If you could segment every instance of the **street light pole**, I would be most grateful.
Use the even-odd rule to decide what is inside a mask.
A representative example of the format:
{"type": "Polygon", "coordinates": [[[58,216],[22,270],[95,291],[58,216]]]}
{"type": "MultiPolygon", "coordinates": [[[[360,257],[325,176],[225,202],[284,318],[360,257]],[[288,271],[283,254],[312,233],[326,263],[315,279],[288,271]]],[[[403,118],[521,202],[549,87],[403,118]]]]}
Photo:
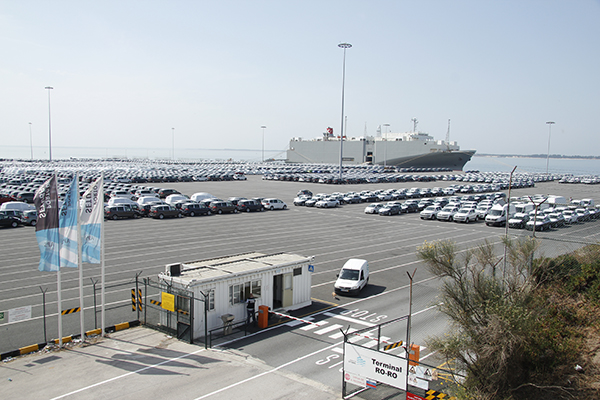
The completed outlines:
{"type": "Polygon", "coordinates": [[[345,67],[346,49],[353,47],[348,43],[341,43],[337,46],[344,49],[343,62],[343,71],[342,94],[341,120],[340,139],[340,157],[339,178],[341,183],[343,172],[342,166],[343,160],[343,151],[344,129],[344,102],[345,80],[345,67]]]}
{"type": "Polygon", "coordinates": [[[388,127],[391,125],[386,123],[382,125],[385,127],[385,136],[384,141],[385,139],[384,146],[384,173],[387,165],[387,139],[388,127]]]}
{"type": "Polygon", "coordinates": [[[265,160],[264,155],[264,146],[265,130],[267,127],[263,125],[262,127],[261,125],[262,133],[262,162],[266,161],[265,160]]]}
{"type": "Polygon", "coordinates": [[[172,159],[174,162],[174,126],[172,129],[172,159]]]}
{"type": "Polygon", "coordinates": [[[548,170],[549,162],[550,145],[551,133],[551,125],[556,123],[552,121],[549,121],[545,123],[548,124],[549,128],[548,146],[547,159],[546,171],[546,175],[548,175],[549,169],[548,170]]]}
{"type": "Polygon", "coordinates": [[[32,161],[33,159],[33,154],[32,137],[32,124],[33,123],[29,122],[30,140],[31,159],[32,161]]]}
{"type": "Polygon", "coordinates": [[[50,103],[51,105],[50,98],[50,90],[54,89],[53,88],[53,87],[48,86],[44,88],[49,91],[48,92],[48,100],[49,120],[49,161],[52,161],[52,154],[51,135],[51,108],[50,103]]]}

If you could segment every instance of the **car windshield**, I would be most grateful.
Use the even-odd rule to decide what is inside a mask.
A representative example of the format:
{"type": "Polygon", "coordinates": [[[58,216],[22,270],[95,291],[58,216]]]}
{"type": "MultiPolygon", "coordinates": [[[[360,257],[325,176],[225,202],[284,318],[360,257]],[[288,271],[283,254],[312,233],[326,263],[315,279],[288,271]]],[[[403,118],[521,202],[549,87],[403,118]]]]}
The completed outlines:
{"type": "Polygon", "coordinates": [[[357,281],[359,277],[359,270],[342,269],[339,278],[347,280],[352,280],[357,281]]]}

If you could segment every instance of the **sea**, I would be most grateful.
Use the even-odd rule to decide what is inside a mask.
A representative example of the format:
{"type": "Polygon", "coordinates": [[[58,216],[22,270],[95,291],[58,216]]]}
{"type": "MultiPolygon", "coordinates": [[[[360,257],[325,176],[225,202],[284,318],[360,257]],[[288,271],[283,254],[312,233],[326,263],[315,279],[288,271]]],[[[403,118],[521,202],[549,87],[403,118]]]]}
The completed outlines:
{"type": "MultiPolygon", "coordinates": [[[[158,148],[113,148],[67,147],[53,146],[52,151],[52,160],[82,159],[131,159],[170,160],[196,162],[219,161],[235,161],[257,163],[270,159],[279,160],[285,159],[286,150],[237,149],[212,149],[188,148],[184,149],[158,148]]],[[[516,167],[516,172],[563,174],[600,176],[600,159],[562,158],[545,158],[493,156],[483,156],[475,155],[464,167],[464,171],[497,172],[510,172],[516,167]]],[[[48,160],[48,147],[39,146],[0,146],[0,159],[41,160],[48,160]]]]}

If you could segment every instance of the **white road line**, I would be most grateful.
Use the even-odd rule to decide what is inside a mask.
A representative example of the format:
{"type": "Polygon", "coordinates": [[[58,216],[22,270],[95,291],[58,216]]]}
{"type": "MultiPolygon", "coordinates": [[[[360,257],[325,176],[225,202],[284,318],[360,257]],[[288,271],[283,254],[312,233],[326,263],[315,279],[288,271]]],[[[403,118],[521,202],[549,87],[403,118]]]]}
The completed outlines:
{"type": "Polygon", "coordinates": [[[325,312],[324,315],[334,318],[340,319],[346,321],[355,323],[363,325],[368,327],[372,327],[376,325],[371,323],[370,323],[341,315],[327,312],[325,312]]]}
{"type": "MultiPolygon", "coordinates": [[[[305,322],[298,320],[294,320],[283,325],[287,326],[292,327],[303,324],[305,322]]],[[[311,321],[315,319],[312,317],[306,317],[308,318],[303,318],[303,320],[307,321],[311,321]]]]}
{"type": "Polygon", "coordinates": [[[332,349],[331,350],[336,353],[343,354],[343,349],[341,347],[337,347],[332,349]]]}
{"type": "Polygon", "coordinates": [[[299,329],[303,331],[309,331],[311,330],[322,326],[328,324],[328,322],[326,321],[320,321],[318,325],[316,324],[309,324],[299,329]]]}
{"type": "Polygon", "coordinates": [[[322,335],[324,334],[332,331],[343,327],[343,325],[336,324],[332,324],[334,325],[331,325],[318,331],[313,332],[318,335],[322,335]]]}

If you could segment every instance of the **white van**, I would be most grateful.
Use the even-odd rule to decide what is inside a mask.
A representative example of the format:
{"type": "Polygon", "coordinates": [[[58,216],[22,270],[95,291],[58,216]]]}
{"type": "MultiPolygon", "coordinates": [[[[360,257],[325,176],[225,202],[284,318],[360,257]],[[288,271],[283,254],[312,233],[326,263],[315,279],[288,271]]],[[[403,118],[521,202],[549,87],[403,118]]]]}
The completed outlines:
{"type": "Polygon", "coordinates": [[[357,294],[368,284],[369,276],[369,270],[368,261],[363,259],[349,259],[344,265],[341,270],[334,285],[335,294],[344,294],[353,295],[357,294]]]}
{"type": "Polygon", "coordinates": [[[510,209],[508,204],[501,205],[496,203],[490,210],[485,218],[485,222],[487,226],[504,226],[508,220],[510,220],[514,216],[516,212],[514,204],[510,204],[510,209]]]}
{"type": "Polygon", "coordinates": [[[190,198],[191,200],[195,202],[199,202],[202,200],[214,198],[216,197],[209,193],[205,193],[199,192],[201,193],[194,193],[190,198]]]}
{"type": "Polygon", "coordinates": [[[23,212],[27,210],[35,210],[35,206],[32,204],[22,202],[18,202],[14,201],[16,202],[6,202],[1,204],[0,207],[0,211],[10,210],[14,210],[18,211],[23,212]]]}

